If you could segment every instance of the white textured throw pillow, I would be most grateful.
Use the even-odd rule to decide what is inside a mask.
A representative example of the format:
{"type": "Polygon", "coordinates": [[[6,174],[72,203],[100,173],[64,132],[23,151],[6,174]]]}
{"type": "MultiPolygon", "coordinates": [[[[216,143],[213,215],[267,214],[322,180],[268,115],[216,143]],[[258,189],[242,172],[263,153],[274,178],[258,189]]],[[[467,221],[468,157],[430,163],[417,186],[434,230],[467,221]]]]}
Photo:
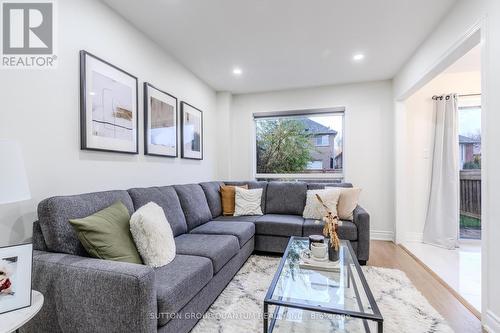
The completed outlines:
{"type": "Polygon", "coordinates": [[[333,189],[324,189],[320,190],[307,190],[306,205],[303,212],[303,217],[309,219],[315,219],[320,220],[326,215],[327,211],[319,201],[316,196],[317,193],[326,205],[327,205],[335,216],[337,213],[337,205],[340,195],[340,191],[333,189]]]}
{"type": "Polygon", "coordinates": [[[176,250],[173,233],[162,208],[155,203],[150,202],[137,210],[132,216],[130,220],[130,230],[138,251],[142,258],[144,263],[148,266],[155,267],[160,267],[169,263],[175,258],[176,250]]]}
{"type": "Polygon", "coordinates": [[[234,216],[255,215],[263,215],[261,207],[261,201],[263,189],[252,189],[250,190],[238,187],[235,187],[235,209],[234,216]]]}

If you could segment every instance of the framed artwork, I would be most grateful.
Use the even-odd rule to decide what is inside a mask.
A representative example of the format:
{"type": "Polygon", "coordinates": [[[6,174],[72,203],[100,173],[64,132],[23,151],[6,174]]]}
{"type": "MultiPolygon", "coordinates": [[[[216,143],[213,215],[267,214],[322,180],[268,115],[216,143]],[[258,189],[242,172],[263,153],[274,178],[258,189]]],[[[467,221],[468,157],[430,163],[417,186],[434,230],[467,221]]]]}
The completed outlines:
{"type": "Polygon", "coordinates": [[[178,152],[177,145],[178,141],[177,110],[177,98],[161,90],[146,82],[144,84],[144,131],[145,155],[172,157],[178,157],[178,152]]]}
{"type": "Polygon", "coordinates": [[[203,160],[203,118],[202,111],[185,102],[181,102],[181,124],[182,132],[181,136],[182,140],[181,147],[181,158],[203,160]]]}
{"type": "Polygon", "coordinates": [[[80,85],[81,149],[90,150],[116,152],[134,154],[138,154],[138,83],[137,78],[117,67],[83,50],[80,53],[80,85]]]}
{"type": "Polygon", "coordinates": [[[32,263],[33,247],[31,243],[19,245],[3,247],[0,248],[0,314],[31,306],[31,285],[32,263]]]}

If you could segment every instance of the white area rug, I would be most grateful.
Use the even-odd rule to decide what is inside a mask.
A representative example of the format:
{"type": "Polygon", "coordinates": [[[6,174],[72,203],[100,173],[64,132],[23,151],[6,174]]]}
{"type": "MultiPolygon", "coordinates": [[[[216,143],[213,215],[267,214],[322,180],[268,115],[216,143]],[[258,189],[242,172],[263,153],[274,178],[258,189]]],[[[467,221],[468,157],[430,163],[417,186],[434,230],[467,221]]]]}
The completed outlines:
{"type": "MultiPolygon", "coordinates": [[[[280,258],[253,255],[250,258],[192,331],[194,333],[218,332],[223,333],[237,333],[262,332],[263,328],[262,318],[263,300],[278,266],[280,258]]],[[[398,270],[365,266],[363,270],[384,319],[384,332],[415,332],[422,333],[453,332],[446,322],[413,285],[403,272],[398,270]]],[[[312,321],[307,321],[307,331],[318,333],[335,331],[352,332],[364,331],[360,320],[355,320],[354,325],[351,319],[346,320],[338,330],[338,320],[331,326],[324,325],[326,319],[316,319],[312,321]]],[[[287,327],[276,327],[277,332],[296,332],[304,330],[304,322],[298,323],[292,323],[287,327]]]]}

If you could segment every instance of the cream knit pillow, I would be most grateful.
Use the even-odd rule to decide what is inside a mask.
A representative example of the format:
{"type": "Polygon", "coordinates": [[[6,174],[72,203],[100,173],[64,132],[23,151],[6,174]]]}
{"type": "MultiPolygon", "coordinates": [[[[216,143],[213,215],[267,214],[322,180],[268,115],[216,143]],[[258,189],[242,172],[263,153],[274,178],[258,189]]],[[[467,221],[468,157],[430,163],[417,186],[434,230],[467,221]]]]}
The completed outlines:
{"type": "Polygon", "coordinates": [[[337,207],[337,211],[339,219],[353,221],[353,212],[357,206],[359,201],[359,197],[361,192],[361,188],[354,187],[352,188],[328,187],[324,189],[335,189],[340,191],[340,195],[337,207]]]}
{"type": "Polygon", "coordinates": [[[306,205],[303,212],[303,217],[307,219],[315,219],[320,220],[326,215],[327,211],[319,201],[316,196],[317,193],[326,205],[327,205],[335,216],[337,213],[337,205],[340,193],[337,189],[324,189],[320,190],[307,190],[306,205]]]}
{"type": "Polygon", "coordinates": [[[176,250],[173,233],[171,228],[165,216],[163,209],[155,203],[150,202],[137,210],[132,216],[130,220],[130,230],[138,251],[142,258],[145,265],[153,267],[160,267],[169,263],[175,258],[176,250]]]}

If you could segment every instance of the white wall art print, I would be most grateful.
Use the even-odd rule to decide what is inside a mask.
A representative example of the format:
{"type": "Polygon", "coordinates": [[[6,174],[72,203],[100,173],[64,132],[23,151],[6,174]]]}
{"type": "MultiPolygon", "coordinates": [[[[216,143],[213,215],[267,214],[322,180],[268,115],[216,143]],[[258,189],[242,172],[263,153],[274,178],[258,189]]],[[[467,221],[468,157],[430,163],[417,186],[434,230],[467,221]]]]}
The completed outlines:
{"type": "Polygon", "coordinates": [[[95,150],[138,154],[138,114],[137,91],[137,78],[109,63],[92,55],[85,51],[80,51],[81,79],[81,148],[85,150],[95,150]]]}
{"type": "Polygon", "coordinates": [[[182,142],[181,158],[203,160],[203,115],[202,111],[185,102],[181,102],[182,142]]]}
{"type": "Polygon", "coordinates": [[[177,116],[177,98],[161,90],[146,82],[144,84],[144,116],[145,128],[145,154],[149,155],[171,157],[177,157],[177,139],[178,135],[177,116]]]}

